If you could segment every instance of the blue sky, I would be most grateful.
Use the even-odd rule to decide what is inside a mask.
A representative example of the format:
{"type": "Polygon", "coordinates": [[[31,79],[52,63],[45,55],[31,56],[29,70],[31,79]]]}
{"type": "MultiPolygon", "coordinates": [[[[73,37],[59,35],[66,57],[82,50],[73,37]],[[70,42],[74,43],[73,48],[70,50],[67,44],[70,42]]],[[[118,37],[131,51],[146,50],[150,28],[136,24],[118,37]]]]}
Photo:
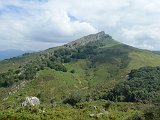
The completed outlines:
{"type": "Polygon", "coordinates": [[[160,50],[160,33],[159,35],[160,27],[160,0],[95,0],[36,0],[0,0],[0,50],[10,49],[33,50],[42,50],[47,48],[56,46],[64,44],[71,41],[88,34],[96,33],[100,31],[104,31],[109,34],[115,39],[126,44],[140,48],[152,50],[160,50]]]}

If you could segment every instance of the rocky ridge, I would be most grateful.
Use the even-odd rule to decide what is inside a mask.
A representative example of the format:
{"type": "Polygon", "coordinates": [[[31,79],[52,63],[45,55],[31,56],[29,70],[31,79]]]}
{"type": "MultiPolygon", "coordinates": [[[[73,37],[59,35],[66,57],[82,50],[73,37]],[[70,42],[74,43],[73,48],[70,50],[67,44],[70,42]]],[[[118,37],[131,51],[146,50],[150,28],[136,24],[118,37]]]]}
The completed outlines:
{"type": "Polygon", "coordinates": [[[90,42],[101,40],[110,40],[113,38],[109,35],[104,33],[106,32],[102,31],[96,34],[93,34],[86,36],[83,37],[74,41],[69,43],[64,46],[68,47],[73,48],[80,46],[83,46],[89,43],[90,42]]]}

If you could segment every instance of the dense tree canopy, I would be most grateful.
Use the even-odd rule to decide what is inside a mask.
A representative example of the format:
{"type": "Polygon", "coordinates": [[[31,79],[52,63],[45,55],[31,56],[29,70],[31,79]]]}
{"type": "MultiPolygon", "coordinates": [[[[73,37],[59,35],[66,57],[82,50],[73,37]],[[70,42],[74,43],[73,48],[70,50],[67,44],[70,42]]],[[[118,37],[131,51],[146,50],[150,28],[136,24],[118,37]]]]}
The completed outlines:
{"type": "Polygon", "coordinates": [[[158,102],[160,98],[160,67],[144,67],[137,70],[133,70],[129,73],[129,77],[128,80],[118,85],[103,97],[106,99],[108,99],[114,101],[119,101],[136,102],[158,102]]]}

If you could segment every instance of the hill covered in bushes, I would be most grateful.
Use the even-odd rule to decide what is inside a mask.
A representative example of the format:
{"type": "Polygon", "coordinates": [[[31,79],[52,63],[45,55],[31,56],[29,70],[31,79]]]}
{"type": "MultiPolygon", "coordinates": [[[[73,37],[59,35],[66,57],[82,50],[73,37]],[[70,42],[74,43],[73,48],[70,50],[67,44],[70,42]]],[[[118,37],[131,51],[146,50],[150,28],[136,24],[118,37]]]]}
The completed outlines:
{"type": "Polygon", "coordinates": [[[14,118],[19,119],[22,114],[26,114],[27,119],[34,114],[35,119],[46,118],[43,116],[49,116],[48,119],[54,118],[59,119],[66,118],[70,119],[71,115],[75,119],[85,118],[88,119],[99,119],[96,115],[100,115],[102,119],[125,119],[138,118],[142,119],[146,116],[157,118],[158,113],[156,112],[159,101],[160,68],[156,66],[160,66],[160,55],[150,51],[138,49],[115,41],[112,37],[102,32],[90,35],[89,35],[62,46],[48,49],[37,53],[32,53],[24,55],[23,56],[6,60],[0,62],[0,106],[1,111],[0,114],[4,116],[0,119],[6,119],[6,116],[10,116],[10,120],[14,118]],[[20,104],[29,96],[37,96],[41,102],[40,106],[23,108],[20,104]],[[92,110],[93,106],[99,106],[97,110],[92,110]],[[153,109],[149,113],[144,110],[153,109]],[[142,106],[142,109],[137,108],[138,105],[142,106]],[[129,102],[135,102],[132,104],[136,104],[136,107],[129,102]],[[44,110],[45,112],[42,116],[41,112],[44,110]],[[73,115],[76,113],[77,117],[73,115]],[[150,66],[152,67],[145,67],[150,66]]]}

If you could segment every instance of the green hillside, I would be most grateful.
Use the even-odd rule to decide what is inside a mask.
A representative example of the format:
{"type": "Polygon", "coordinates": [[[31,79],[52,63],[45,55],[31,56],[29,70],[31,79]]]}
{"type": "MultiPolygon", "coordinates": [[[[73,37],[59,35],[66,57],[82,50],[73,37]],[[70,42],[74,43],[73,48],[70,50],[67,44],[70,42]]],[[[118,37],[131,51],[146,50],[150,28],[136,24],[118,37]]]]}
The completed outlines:
{"type": "MultiPolygon", "coordinates": [[[[67,44],[63,46],[52,48],[41,52],[25,55],[22,57],[14,58],[0,62],[0,95],[1,93],[0,102],[0,108],[3,110],[0,113],[0,119],[5,119],[8,115],[12,120],[14,117],[21,120],[20,116],[29,119],[31,115],[35,119],[55,119],[81,119],[79,120],[88,119],[102,119],[129,120],[133,118],[140,118],[140,120],[144,118],[147,113],[146,110],[153,108],[152,113],[156,120],[158,113],[154,112],[158,109],[153,101],[149,101],[149,97],[144,97],[143,101],[148,100],[145,104],[141,101],[118,101],[114,99],[116,94],[110,99],[106,98],[108,94],[117,89],[117,86],[120,85],[128,80],[128,75],[131,70],[149,66],[153,67],[160,66],[160,55],[150,51],[138,49],[118,42],[112,39],[112,37],[102,32],[100,33],[89,35],[67,44]],[[39,98],[42,104],[38,107],[21,108],[21,104],[27,96],[35,96],[39,98]],[[42,109],[47,109],[43,116],[39,114],[42,109]],[[98,109],[94,110],[89,107],[92,106],[98,106],[98,109]],[[103,115],[97,117],[98,113],[103,113],[103,115]],[[95,116],[90,116],[91,113],[97,114],[95,116]],[[116,101],[118,102],[110,102],[107,100],[116,101]],[[107,110],[110,114],[107,115],[107,110]],[[131,102],[137,102],[135,103],[129,103],[131,102]],[[32,111],[38,111],[33,113],[32,111]]],[[[138,82],[139,78],[143,82],[140,75],[138,79],[128,84],[134,84],[134,82],[138,82]]],[[[159,89],[154,90],[155,95],[159,92],[159,89]]],[[[149,83],[148,81],[145,85],[146,87],[149,83]]],[[[119,98],[122,93],[118,93],[119,98]]],[[[160,81],[156,81],[158,86],[159,82],[160,81]]],[[[154,98],[154,95],[150,98],[154,98]]]]}

